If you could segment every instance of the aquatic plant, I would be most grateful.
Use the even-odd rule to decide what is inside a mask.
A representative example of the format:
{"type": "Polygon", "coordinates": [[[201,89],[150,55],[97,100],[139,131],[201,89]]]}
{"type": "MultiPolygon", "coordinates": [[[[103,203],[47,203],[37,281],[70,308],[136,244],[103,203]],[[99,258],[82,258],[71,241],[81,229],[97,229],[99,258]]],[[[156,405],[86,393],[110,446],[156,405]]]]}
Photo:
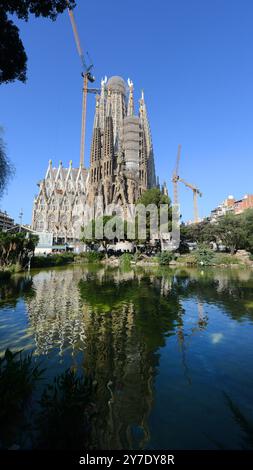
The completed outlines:
{"type": "Polygon", "coordinates": [[[0,360],[0,420],[1,424],[0,433],[0,440],[3,446],[7,446],[13,443],[19,434],[20,427],[24,425],[26,409],[35,387],[36,383],[41,377],[44,371],[39,364],[34,364],[32,354],[23,355],[22,351],[12,352],[7,348],[4,355],[0,360]]]}
{"type": "Polygon", "coordinates": [[[91,416],[95,413],[95,405],[90,403],[90,398],[93,385],[91,379],[86,377],[77,377],[73,371],[69,370],[56,377],[53,384],[47,386],[42,395],[40,402],[40,411],[37,417],[38,440],[37,447],[47,449],[74,449],[87,448],[89,437],[91,416]]]}
{"type": "Polygon", "coordinates": [[[0,360],[0,448],[16,448],[77,449],[88,445],[91,426],[91,418],[95,411],[95,406],[91,402],[91,395],[94,385],[90,377],[83,376],[79,377],[71,370],[67,370],[54,378],[53,384],[46,385],[43,389],[39,400],[34,399],[34,392],[37,381],[41,379],[45,369],[41,368],[40,364],[34,364],[33,356],[19,351],[14,353],[7,349],[4,355],[0,360]]]}

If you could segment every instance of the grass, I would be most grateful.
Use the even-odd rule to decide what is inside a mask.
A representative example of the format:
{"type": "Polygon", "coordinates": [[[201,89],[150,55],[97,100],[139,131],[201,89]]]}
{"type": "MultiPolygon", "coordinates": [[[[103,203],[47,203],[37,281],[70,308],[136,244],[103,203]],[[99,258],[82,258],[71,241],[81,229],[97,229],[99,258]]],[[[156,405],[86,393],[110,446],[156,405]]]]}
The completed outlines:
{"type": "Polygon", "coordinates": [[[242,264],[240,260],[234,256],[230,255],[232,254],[220,253],[216,253],[214,259],[214,263],[217,265],[228,265],[235,264],[240,265],[242,264]]]}
{"type": "Polygon", "coordinates": [[[188,254],[182,255],[177,258],[177,263],[186,264],[194,266],[202,265],[207,266],[220,266],[224,265],[228,266],[235,265],[242,265],[241,261],[236,257],[226,253],[219,253],[213,252],[212,255],[208,252],[203,254],[197,251],[188,254]]]}

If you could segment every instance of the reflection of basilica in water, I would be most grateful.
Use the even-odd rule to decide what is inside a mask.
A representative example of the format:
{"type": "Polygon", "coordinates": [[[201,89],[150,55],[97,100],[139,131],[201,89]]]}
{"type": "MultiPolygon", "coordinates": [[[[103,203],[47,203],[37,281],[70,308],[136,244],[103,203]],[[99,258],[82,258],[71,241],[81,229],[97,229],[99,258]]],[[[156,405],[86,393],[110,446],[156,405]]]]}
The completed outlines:
{"type": "Polygon", "coordinates": [[[33,284],[35,292],[34,296],[26,299],[27,308],[30,325],[33,331],[36,348],[35,353],[39,355],[48,354],[53,348],[59,348],[59,354],[63,354],[65,348],[71,346],[72,350],[76,348],[83,348],[85,337],[83,321],[83,308],[78,287],[78,283],[80,276],[80,272],[73,270],[54,270],[50,271],[42,271],[34,276],[33,280],[33,284]]]}
{"type": "Polygon", "coordinates": [[[179,306],[176,301],[169,303],[161,299],[161,295],[167,295],[171,287],[170,281],[132,271],[124,272],[119,270],[109,271],[103,268],[93,273],[84,268],[62,270],[54,270],[40,273],[33,278],[34,296],[26,300],[30,325],[34,333],[37,354],[42,355],[58,350],[61,355],[67,354],[70,346],[73,354],[79,351],[84,351],[83,365],[86,373],[91,376],[96,385],[93,398],[97,411],[95,420],[93,441],[101,448],[143,448],[149,439],[148,419],[153,401],[153,382],[158,359],[157,350],[164,345],[164,333],[173,330],[172,312],[175,320],[179,306]]]}
{"type": "MultiPolygon", "coordinates": [[[[229,278],[220,271],[211,275],[192,270],[190,275],[186,269],[180,272],[170,271],[160,272],[137,270],[123,271],[119,269],[112,270],[101,267],[94,269],[79,266],[73,269],[43,271],[33,276],[33,295],[25,298],[31,328],[34,336],[37,354],[42,355],[50,353],[64,356],[70,352],[74,355],[83,352],[82,363],[85,373],[93,379],[94,387],[92,401],[95,405],[96,410],[92,432],[94,445],[101,449],[145,448],[149,440],[149,418],[154,400],[154,382],[159,361],[159,351],[171,337],[176,341],[181,359],[182,372],[187,383],[191,384],[190,369],[188,362],[188,347],[192,337],[201,333],[209,325],[204,302],[221,302],[232,316],[240,313],[239,303],[236,304],[236,313],[233,304],[233,296],[237,291],[239,274],[229,278]],[[194,299],[194,310],[186,320],[187,301],[194,299]]],[[[248,292],[246,287],[239,295],[247,300],[248,292]]]]}

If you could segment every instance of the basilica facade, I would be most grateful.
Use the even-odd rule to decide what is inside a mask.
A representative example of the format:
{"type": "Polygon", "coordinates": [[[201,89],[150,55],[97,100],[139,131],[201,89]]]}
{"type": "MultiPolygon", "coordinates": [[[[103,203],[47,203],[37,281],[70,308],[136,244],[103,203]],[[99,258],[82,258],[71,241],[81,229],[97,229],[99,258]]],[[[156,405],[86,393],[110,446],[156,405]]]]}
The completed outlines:
{"type": "Polygon", "coordinates": [[[32,229],[38,232],[52,232],[56,242],[74,242],[79,240],[81,235],[81,227],[87,225],[86,206],[93,207],[98,199],[102,202],[104,210],[111,204],[123,206],[136,203],[143,191],[157,186],[152,139],[143,91],[139,100],[138,110],[135,114],[133,82],[128,79],[127,83],[120,77],[114,76],[107,80],[106,78],[102,80],[100,94],[96,94],[96,104],[90,155],[90,162],[89,169],[85,169],[81,163],[77,169],[71,161],[68,168],[63,167],[61,161],[58,168],[54,168],[51,161],[50,162],[44,179],[39,182],[39,192],[34,200],[32,222],[32,229]]]}

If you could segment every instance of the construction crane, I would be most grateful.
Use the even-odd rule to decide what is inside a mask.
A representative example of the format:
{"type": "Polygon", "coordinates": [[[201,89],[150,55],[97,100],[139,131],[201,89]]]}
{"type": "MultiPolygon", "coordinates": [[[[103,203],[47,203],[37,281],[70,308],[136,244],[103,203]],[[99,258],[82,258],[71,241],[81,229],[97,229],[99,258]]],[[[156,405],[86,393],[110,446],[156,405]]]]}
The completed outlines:
{"type": "Polygon", "coordinates": [[[181,146],[179,143],[178,148],[177,156],[176,163],[176,164],[172,179],[173,185],[174,201],[174,205],[177,205],[178,203],[178,189],[177,185],[179,177],[178,175],[179,165],[181,154],[181,146]]]}
{"type": "Polygon", "coordinates": [[[179,203],[178,200],[178,189],[177,185],[179,181],[180,182],[183,183],[186,187],[190,188],[193,192],[194,215],[194,223],[198,223],[199,221],[198,206],[198,202],[197,200],[198,196],[202,197],[202,194],[198,188],[190,183],[179,177],[178,173],[179,169],[179,165],[181,154],[181,145],[178,146],[178,150],[175,169],[172,178],[173,185],[174,199],[174,203],[175,205],[179,203]]]}
{"type": "Polygon", "coordinates": [[[86,117],[87,97],[87,93],[97,93],[101,90],[94,88],[88,88],[88,82],[93,83],[95,79],[91,72],[93,67],[93,63],[87,66],[81,46],[80,40],[75,20],[73,12],[69,7],[68,11],[71,23],[76,45],[77,49],[81,62],[83,71],[82,72],[83,81],[82,98],[82,116],[81,133],[80,156],[80,166],[84,166],[85,137],[86,127],[86,117]]]}
{"type": "Polygon", "coordinates": [[[178,181],[179,181],[189,188],[193,191],[193,195],[194,213],[194,223],[198,223],[199,221],[198,207],[198,203],[197,200],[198,196],[202,197],[202,194],[199,189],[195,186],[187,182],[183,179],[179,177],[178,176],[178,181]]]}

